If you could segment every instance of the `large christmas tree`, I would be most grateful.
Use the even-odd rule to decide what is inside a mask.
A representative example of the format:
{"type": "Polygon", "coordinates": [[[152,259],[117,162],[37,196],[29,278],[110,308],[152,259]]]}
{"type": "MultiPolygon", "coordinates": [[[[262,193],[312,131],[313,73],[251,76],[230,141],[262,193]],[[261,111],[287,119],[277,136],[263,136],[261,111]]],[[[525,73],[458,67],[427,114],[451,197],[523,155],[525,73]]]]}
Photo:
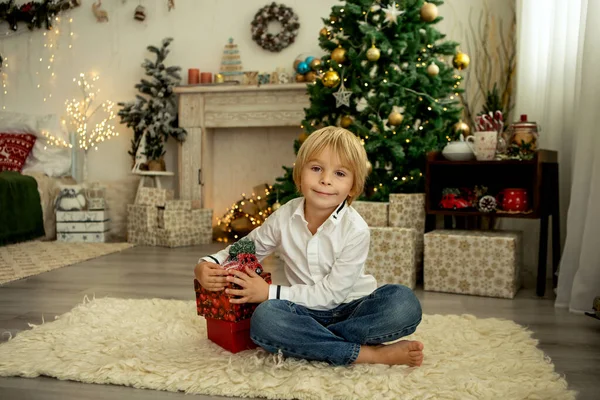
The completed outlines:
{"type": "MultiPolygon", "coordinates": [[[[310,107],[306,109],[302,127],[305,131],[294,143],[296,153],[305,138],[312,132],[324,126],[333,125],[345,127],[362,139],[372,166],[363,198],[374,201],[387,201],[390,193],[411,193],[424,191],[425,160],[428,152],[441,148],[457,134],[462,125],[458,123],[462,109],[459,102],[461,76],[454,70],[466,68],[469,62],[467,55],[458,51],[456,42],[449,41],[434,27],[440,20],[437,7],[444,2],[437,0],[427,2],[420,0],[349,0],[343,5],[333,7],[329,18],[323,19],[325,26],[320,32],[319,45],[328,53],[320,62],[311,64],[318,69],[319,77],[314,84],[309,84],[310,107]]],[[[277,178],[270,200],[284,203],[298,195],[292,179],[292,167],[285,167],[285,176],[277,178]]]]}
{"type": "Polygon", "coordinates": [[[146,59],[141,66],[145,69],[145,75],[150,79],[142,79],[135,87],[140,92],[134,101],[117,103],[123,108],[117,113],[121,118],[121,122],[132,128],[134,133],[129,153],[134,159],[141,140],[146,133],[145,154],[149,160],[160,160],[165,153],[164,144],[170,136],[181,142],[185,140],[187,132],[178,126],[177,111],[177,99],[172,89],[181,81],[179,66],[165,66],[164,62],[169,52],[168,48],[173,38],[167,38],[162,41],[162,47],[147,46],[148,51],[155,55],[156,61],[146,59]]]}

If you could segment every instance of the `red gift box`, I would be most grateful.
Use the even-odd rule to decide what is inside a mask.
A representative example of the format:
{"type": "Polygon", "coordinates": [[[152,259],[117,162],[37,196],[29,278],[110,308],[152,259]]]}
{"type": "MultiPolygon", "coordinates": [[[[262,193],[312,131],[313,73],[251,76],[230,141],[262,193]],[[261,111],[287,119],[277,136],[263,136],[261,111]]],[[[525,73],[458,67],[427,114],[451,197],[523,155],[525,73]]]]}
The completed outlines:
{"type": "Polygon", "coordinates": [[[232,322],[214,319],[206,317],[208,338],[212,341],[230,352],[234,353],[258,347],[250,338],[250,327],[251,319],[248,318],[238,322],[232,322]]]}
{"type": "MultiPolygon", "coordinates": [[[[222,320],[230,322],[238,322],[242,320],[250,318],[252,314],[258,305],[257,303],[230,304],[230,297],[223,290],[219,291],[209,291],[203,288],[198,281],[194,278],[194,287],[196,294],[197,313],[207,318],[222,320]]],[[[267,283],[272,284],[270,273],[263,273],[261,276],[267,283]]],[[[228,287],[232,287],[230,283],[228,287]]]]}

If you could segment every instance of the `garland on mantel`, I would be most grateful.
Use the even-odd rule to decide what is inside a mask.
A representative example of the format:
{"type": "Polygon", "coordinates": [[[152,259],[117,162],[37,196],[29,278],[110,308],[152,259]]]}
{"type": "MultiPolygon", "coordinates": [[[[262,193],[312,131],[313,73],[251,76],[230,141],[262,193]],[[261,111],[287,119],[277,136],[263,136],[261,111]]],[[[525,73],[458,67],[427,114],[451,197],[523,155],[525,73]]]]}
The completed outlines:
{"type": "Polygon", "coordinates": [[[25,3],[21,5],[16,5],[14,0],[0,1],[0,22],[7,22],[11,30],[17,31],[19,22],[25,22],[30,30],[42,28],[43,23],[46,29],[51,30],[54,17],[60,12],[66,11],[78,6],[81,4],[81,0],[55,0],[33,1],[25,3]]]}

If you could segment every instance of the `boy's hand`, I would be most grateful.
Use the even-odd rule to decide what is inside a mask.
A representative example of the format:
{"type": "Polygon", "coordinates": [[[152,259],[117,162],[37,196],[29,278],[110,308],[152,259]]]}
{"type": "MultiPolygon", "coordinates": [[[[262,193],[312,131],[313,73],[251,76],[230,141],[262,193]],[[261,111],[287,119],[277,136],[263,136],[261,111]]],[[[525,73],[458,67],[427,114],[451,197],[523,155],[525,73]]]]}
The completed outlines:
{"type": "Polygon", "coordinates": [[[227,283],[228,272],[222,268],[217,264],[205,261],[204,261],[196,265],[194,272],[197,279],[203,288],[210,291],[219,291],[224,289],[227,283]]]}
{"type": "Polygon", "coordinates": [[[246,269],[246,273],[235,270],[227,271],[232,275],[227,277],[227,281],[234,283],[242,287],[242,289],[226,289],[226,293],[231,296],[241,296],[241,298],[231,298],[229,302],[234,304],[249,303],[260,303],[268,299],[269,289],[269,284],[252,269],[246,269]]]}

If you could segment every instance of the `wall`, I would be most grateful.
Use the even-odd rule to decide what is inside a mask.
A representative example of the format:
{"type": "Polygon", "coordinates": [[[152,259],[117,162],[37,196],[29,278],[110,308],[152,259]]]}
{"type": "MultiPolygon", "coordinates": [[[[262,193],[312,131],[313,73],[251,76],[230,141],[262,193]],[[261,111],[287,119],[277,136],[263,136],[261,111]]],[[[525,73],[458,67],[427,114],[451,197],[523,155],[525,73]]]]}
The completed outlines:
{"type": "MultiPolygon", "coordinates": [[[[223,48],[230,36],[238,43],[245,70],[271,71],[278,67],[289,67],[299,53],[321,54],[317,41],[318,31],[323,26],[321,18],[327,16],[331,7],[342,3],[332,0],[284,0],[284,4],[293,8],[299,16],[301,26],[296,43],[280,53],[270,53],[261,49],[250,37],[250,22],[258,9],[269,2],[262,0],[175,0],[176,8],[169,13],[166,0],[104,0],[102,5],[109,15],[109,23],[97,23],[92,13],[90,0],[83,0],[81,6],[63,16],[57,26],[59,30],[57,48],[43,47],[50,42],[53,32],[44,36],[42,30],[31,32],[22,27],[24,33],[0,39],[0,52],[8,58],[6,72],[8,95],[0,94],[0,108],[19,112],[64,114],[64,101],[77,95],[77,88],[71,80],[81,72],[95,72],[101,76],[96,85],[101,88],[100,98],[121,101],[133,99],[136,92],[133,86],[143,77],[143,70],[140,65],[149,54],[145,48],[151,44],[158,45],[165,36],[173,37],[172,50],[167,59],[167,65],[180,65],[184,71],[191,67],[197,67],[204,71],[218,72],[223,48]],[[143,22],[133,20],[134,9],[141,4],[146,8],[147,19],[143,22]],[[52,53],[56,57],[51,70],[47,69],[47,60],[52,53]],[[54,70],[55,78],[49,77],[54,70]]],[[[215,154],[225,155],[229,146],[241,146],[240,138],[250,144],[248,157],[241,160],[232,159],[215,167],[231,169],[231,175],[214,214],[221,215],[226,207],[239,198],[239,194],[251,191],[253,186],[267,180],[271,182],[282,173],[281,164],[291,165],[294,157],[292,141],[299,133],[299,129],[271,129],[264,132],[255,129],[224,131],[215,141],[215,154]],[[256,170],[256,181],[252,182],[237,177],[235,171],[249,166],[256,170]]],[[[436,26],[450,38],[463,44],[460,49],[470,53],[467,39],[469,24],[476,23],[481,12],[487,7],[500,23],[511,20],[513,0],[492,1],[460,0],[448,0],[439,10],[444,20],[436,26]]],[[[105,143],[89,156],[89,176],[91,180],[119,181],[128,178],[131,162],[127,152],[130,147],[131,132],[118,125],[119,137],[105,143]]],[[[167,148],[167,168],[176,171],[177,148],[173,142],[167,148]]],[[[478,59],[472,59],[471,68],[477,65],[478,59]]],[[[166,185],[172,185],[176,178],[166,185]]]]}

